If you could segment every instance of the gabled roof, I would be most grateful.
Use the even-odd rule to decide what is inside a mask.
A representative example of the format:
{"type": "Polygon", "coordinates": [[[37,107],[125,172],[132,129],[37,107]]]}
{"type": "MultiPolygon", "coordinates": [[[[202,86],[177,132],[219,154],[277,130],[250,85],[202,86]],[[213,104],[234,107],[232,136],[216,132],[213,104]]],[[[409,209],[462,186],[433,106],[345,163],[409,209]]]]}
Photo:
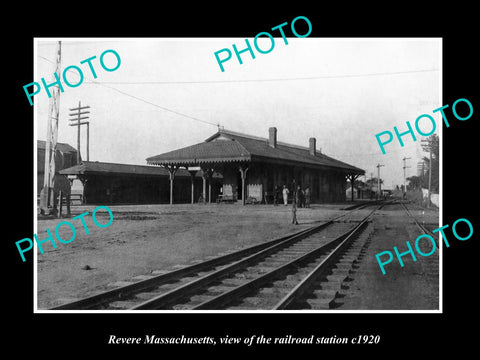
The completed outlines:
{"type": "Polygon", "coordinates": [[[210,142],[204,142],[155,156],[146,159],[148,164],[168,164],[172,163],[195,164],[200,164],[206,162],[221,162],[244,161],[251,161],[250,154],[240,142],[234,141],[214,141],[210,142]]]}
{"type": "Polygon", "coordinates": [[[325,167],[339,169],[358,174],[364,174],[364,170],[332,158],[317,151],[316,155],[310,155],[309,148],[278,142],[276,147],[270,146],[267,139],[224,130],[219,131],[201,143],[148,158],[146,163],[157,165],[199,165],[203,163],[236,162],[234,161],[261,161],[279,163],[283,163],[293,165],[304,165],[316,167],[325,167]]]}
{"type": "MultiPolygon", "coordinates": [[[[60,174],[67,175],[87,175],[85,174],[107,175],[111,174],[118,175],[130,175],[153,176],[169,176],[168,170],[157,166],[136,165],[115,163],[84,161],[82,163],[66,169],[60,170],[60,174]]],[[[176,176],[180,176],[191,177],[186,169],[178,169],[176,176]]]]}
{"type": "MultiPolygon", "coordinates": [[[[71,152],[75,152],[75,154],[77,150],[73,147],[70,145],[66,143],[63,143],[57,142],[57,150],[64,153],[71,152]]],[[[46,141],[41,140],[37,140],[37,149],[46,149],[46,141]]]]}

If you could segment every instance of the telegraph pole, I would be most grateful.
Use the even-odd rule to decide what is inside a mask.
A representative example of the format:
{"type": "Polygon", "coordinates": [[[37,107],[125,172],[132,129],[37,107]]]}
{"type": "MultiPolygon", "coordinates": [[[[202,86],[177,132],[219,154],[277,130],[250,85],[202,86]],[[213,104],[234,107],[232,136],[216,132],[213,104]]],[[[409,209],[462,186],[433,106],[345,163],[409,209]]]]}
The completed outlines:
{"type": "Polygon", "coordinates": [[[381,196],[380,183],[380,167],[386,166],[384,165],[377,164],[377,177],[378,175],[377,182],[377,188],[378,194],[378,198],[379,200],[381,196]]]}
{"type": "Polygon", "coordinates": [[[87,116],[81,116],[90,113],[89,111],[81,111],[90,108],[89,106],[81,106],[81,102],[79,101],[78,107],[69,109],[71,111],[77,111],[69,114],[72,118],[68,119],[72,122],[68,126],[78,126],[77,135],[77,164],[80,164],[80,125],[87,125],[87,161],[89,161],[89,122],[87,121],[82,122],[80,121],[90,118],[87,116]]]}
{"type": "Polygon", "coordinates": [[[404,157],[403,159],[404,165],[403,164],[404,181],[404,192],[403,196],[405,200],[406,196],[406,191],[407,193],[406,186],[406,169],[411,167],[407,167],[406,164],[406,160],[408,159],[412,159],[409,157],[404,157]]]}
{"type": "MultiPolygon", "coordinates": [[[[47,134],[45,154],[44,175],[44,186],[40,194],[40,209],[42,214],[49,215],[50,213],[50,209],[55,201],[53,192],[55,171],[56,146],[57,146],[60,97],[60,91],[58,81],[53,87],[51,91],[51,95],[49,103],[49,108],[47,126],[47,134]]],[[[59,40],[56,47],[56,54],[55,73],[60,80],[61,58],[61,43],[59,40]]]]}
{"type": "Polygon", "coordinates": [[[428,144],[429,150],[429,171],[428,190],[428,199],[427,208],[430,208],[431,200],[431,190],[432,170],[432,143],[430,139],[431,138],[424,140],[421,141],[428,144]]]}
{"type": "Polygon", "coordinates": [[[87,151],[87,161],[89,161],[89,122],[86,123],[87,127],[87,141],[86,145],[87,151]]]}
{"type": "Polygon", "coordinates": [[[427,208],[430,208],[431,202],[431,190],[432,172],[432,145],[430,142],[429,147],[430,147],[429,164],[429,174],[428,193],[428,199],[427,208]]]}

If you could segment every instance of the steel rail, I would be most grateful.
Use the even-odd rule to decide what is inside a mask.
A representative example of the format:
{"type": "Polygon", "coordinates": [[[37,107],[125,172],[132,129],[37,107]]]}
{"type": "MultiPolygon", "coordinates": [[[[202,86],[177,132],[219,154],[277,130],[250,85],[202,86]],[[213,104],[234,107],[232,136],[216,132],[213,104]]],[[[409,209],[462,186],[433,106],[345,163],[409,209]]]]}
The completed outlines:
{"type": "Polygon", "coordinates": [[[275,269],[233,289],[193,307],[192,310],[211,309],[222,307],[244,295],[261,288],[262,286],[282,277],[291,269],[299,266],[303,263],[322,254],[330,249],[343,239],[349,235],[352,230],[351,229],[328,243],[321,246],[302,255],[275,269]]]}
{"type": "Polygon", "coordinates": [[[342,218],[362,208],[372,204],[362,204],[362,206],[351,210],[348,212],[332,218],[321,224],[278,238],[224,255],[219,256],[202,262],[197,264],[190,265],[164,274],[157,275],[147,279],[137,281],[133,283],[68,303],[57,306],[51,308],[51,310],[83,310],[94,309],[105,306],[114,301],[127,299],[136,293],[149,290],[159,286],[179,280],[183,277],[219,267],[233,262],[235,264],[241,259],[263,251],[279,244],[286,244],[300,240],[312,233],[316,232],[342,218]]]}
{"type": "Polygon", "coordinates": [[[414,222],[421,231],[425,234],[431,236],[435,243],[435,248],[436,246],[435,252],[438,252],[439,250],[439,240],[437,240],[433,232],[432,232],[428,229],[415,218],[411,213],[404,203],[405,202],[401,202],[401,204],[404,209],[408,215],[412,218],[414,222]]]}
{"type": "Polygon", "coordinates": [[[235,262],[223,268],[203,276],[181,286],[159,295],[131,308],[131,309],[136,310],[149,309],[169,306],[176,301],[188,295],[198,289],[202,288],[206,285],[215,281],[229,274],[245,267],[267,256],[307,237],[332,224],[333,220],[327,222],[308,229],[300,234],[290,237],[282,241],[235,262]]]}
{"type": "Polygon", "coordinates": [[[340,244],[324,259],[296,286],[275,305],[271,310],[280,310],[288,308],[289,304],[303,295],[320,276],[324,275],[334,261],[339,257],[341,252],[343,252],[353,240],[355,235],[362,229],[363,229],[369,220],[370,214],[360,223],[353,229],[350,232],[340,244]]]}
{"type": "Polygon", "coordinates": [[[433,236],[433,233],[429,230],[414,217],[406,206],[404,202],[401,202],[402,207],[404,208],[408,215],[412,218],[419,229],[425,234],[429,234],[429,235],[433,236]]]}
{"type": "MultiPolygon", "coordinates": [[[[200,263],[187,266],[183,268],[155,276],[151,278],[138,281],[134,283],[117,288],[95,295],[72,302],[54,307],[51,310],[91,309],[113,301],[124,299],[127,295],[131,295],[132,293],[144,291],[173,281],[183,277],[223,265],[230,262],[257,252],[295,236],[300,236],[312,229],[308,228],[292,234],[279,238],[274,239],[268,242],[255,245],[229,254],[223,255],[204,261],[200,263]]],[[[335,220],[329,220],[321,227],[335,220]]]]}
{"type": "MultiPolygon", "coordinates": [[[[256,289],[280,276],[289,270],[327,250],[334,246],[344,238],[349,236],[352,231],[358,227],[358,225],[347,231],[328,243],[320,246],[260,276],[221,294],[192,307],[191,310],[213,309],[221,307],[242,295],[256,289]]],[[[259,258],[263,258],[277,250],[272,247],[263,251],[253,255],[217,272],[207,275],[200,279],[196,280],[183,286],[149,300],[133,308],[134,309],[150,309],[154,308],[167,307],[176,301],[191,295],[195,290],[202,289],[208,284],[220,279],[226,275],[244,268],[258,260],[259,258]]],[[[312,234],[318,231],[319,229],[311,232],[312,234]]],[[[282,244],[274,246],[280,248],[282,244]]]]}

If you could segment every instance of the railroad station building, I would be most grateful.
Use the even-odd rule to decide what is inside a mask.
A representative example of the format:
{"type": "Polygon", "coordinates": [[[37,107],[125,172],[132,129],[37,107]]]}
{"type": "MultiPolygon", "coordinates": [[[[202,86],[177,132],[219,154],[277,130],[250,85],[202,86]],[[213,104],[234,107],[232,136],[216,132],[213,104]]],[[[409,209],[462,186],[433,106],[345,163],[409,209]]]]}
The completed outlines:
{"type": "MultiPolygon", "coordinates": [[[[160,167],[92,161],[84,161],[79,164],[59,171],[59,173],[70,178],[78,178],[83,185],[83,196],[82,203],[87,204],[157,204],[169,202],[169,171],[160,167]]],[[[174,195],[173,202],[178,203],[192,203],[198,201],[201,195],[201,175],[196,171],[188,171],[184,169],[180,169],[177,174],[173,191],[174,195]]],[[[214,198],[219,193],[221,186],[221,176],[213,173],[210,188],[214,198]]]]}
{"type": "MultiPolygon", "coordinates": [[[[316,149],[316,138],[310,138],[307,147],[277,142],[277,128],[269,128],[268,139],[220,129],[203,142],[147,158],[147,164],[161,166],[168,171],[170,186],[170,203],[174,203],[176,187],[179,171],[199,172],[202,179],[202,199],[210,201],[228,201],[246,203],[252,202],[273,203],[274,188],[282,188],[285,184],[292,194],[293,186],[309,187],[311,192],[311,201],[319,203],[346,201],[346,180],[353,182],[359,176],[365,174],[364,170],[340,161],[326,155],[316,149]],[[212,190],[212,174],[220,174],[222,178],[220,190],[216,199],[212,190]]],[[[192,194],[197,190],[197,183],[192,182],[192,194]]]]}

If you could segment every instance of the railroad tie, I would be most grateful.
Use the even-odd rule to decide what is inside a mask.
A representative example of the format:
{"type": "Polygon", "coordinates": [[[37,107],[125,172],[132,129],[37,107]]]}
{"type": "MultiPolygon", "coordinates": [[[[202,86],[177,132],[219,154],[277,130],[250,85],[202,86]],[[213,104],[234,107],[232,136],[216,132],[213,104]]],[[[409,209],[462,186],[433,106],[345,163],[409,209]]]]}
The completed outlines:
{"type": "Polygon", "coordinates": [[[154,297],[158,296],[166,292],[167,291],[158,291],[160,292],[154,291],[156,292],[143,292],[136,294],[135,293],[135,298],[141,300],[149,300],[154,297]]]}
{"type": "Polygon", "coordinates": [[[111,309],[120,310],[126,310],[138,304],[137,302],[133,301],[115,301],[108,304],[111,309]]]}
{"type": "Polygon", "coordinates": [[[332,308],[334,304],[334,300],[333,298],[331,299],[324,298],[320,299],[307,299],[306,302],[310,307],[311,309],[316,310],[327,310],[332,308]]]}
{"type": "Polygon", "coordinates": [[[337,274],[327,275],[326,277],[327,281],[331,282],[340,283],[344,281],[348,278],[348,273],[341,272],[343,273],[337,274]]]}
{"type": "Polygon", "coordinates": [[[119,281],[115,282],[107,284],[108,287],[116,288],[123,287],[129,285],[131,285],[135,282],[127,281],[119,281]]]}

